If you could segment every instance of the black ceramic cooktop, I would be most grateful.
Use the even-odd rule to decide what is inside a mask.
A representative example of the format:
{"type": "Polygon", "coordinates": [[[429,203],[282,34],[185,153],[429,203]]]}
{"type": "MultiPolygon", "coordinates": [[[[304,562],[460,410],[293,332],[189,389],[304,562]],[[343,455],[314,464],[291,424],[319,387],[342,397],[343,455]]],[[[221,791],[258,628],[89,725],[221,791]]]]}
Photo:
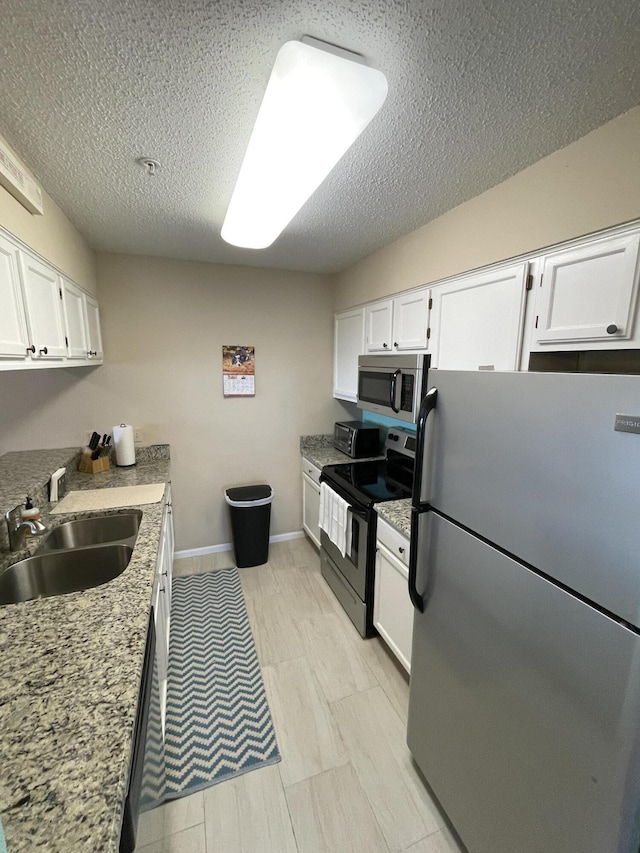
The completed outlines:
{"type": "Polygon", "coordinates": [[[387,460],[357,462],[328,466],[322,470],[328,482],[333,482],[347,490],[351,494],[356,493],[361,499],[365,499],[367,503],[387,501],[410,497],[411,493],[412,467],[392,463],[387,460]]]}

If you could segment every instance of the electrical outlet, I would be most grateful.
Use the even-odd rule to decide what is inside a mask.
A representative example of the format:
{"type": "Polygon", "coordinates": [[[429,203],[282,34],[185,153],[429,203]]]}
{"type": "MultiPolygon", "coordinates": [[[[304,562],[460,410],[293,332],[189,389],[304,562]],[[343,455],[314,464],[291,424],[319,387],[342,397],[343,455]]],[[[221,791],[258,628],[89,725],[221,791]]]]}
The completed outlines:
{"type": "Polygon", "coordinates": [[[144,431],[137,427],[134,431],[134,443],[139,444],[144,443],[144,431]]]}

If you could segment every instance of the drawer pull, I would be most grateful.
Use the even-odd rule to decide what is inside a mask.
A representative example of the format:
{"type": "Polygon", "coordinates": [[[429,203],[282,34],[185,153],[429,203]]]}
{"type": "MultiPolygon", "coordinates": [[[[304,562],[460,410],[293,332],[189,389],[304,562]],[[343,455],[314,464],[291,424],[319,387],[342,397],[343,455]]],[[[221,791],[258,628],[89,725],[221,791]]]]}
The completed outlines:
{"type": "Polygon", "coordinates": [[[405,548],[403,547],[399,547],[398,549],[400,554],[404,554],[405,550],[405,548]]]}

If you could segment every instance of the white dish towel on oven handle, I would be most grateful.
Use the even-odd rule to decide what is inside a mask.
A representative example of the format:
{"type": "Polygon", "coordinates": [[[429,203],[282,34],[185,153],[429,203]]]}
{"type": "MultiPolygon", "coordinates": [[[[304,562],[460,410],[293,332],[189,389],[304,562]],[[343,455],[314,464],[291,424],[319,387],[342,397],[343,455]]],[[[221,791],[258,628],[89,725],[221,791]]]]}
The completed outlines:
{"type": "Polygon", "coordinates": [[[330,540],[336,545],[343,557],[351,551],[351,532],[350,505],[325,482],[321,482],[320,487],[319,527],[325,531],[330,540]]]}

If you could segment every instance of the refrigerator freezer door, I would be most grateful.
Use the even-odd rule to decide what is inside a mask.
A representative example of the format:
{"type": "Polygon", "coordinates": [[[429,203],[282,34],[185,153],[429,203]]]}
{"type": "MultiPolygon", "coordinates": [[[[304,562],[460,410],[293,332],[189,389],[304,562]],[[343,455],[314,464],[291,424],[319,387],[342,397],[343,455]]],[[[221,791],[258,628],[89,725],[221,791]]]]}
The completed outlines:
{"type": "Polygon", "coordinates": [[[614,431],[616,414],[640,415],[640,376],[432,371],[429,379],[438,389],[437,405],[429,420],[434,439],[431,448],[431,504],[442,513],[626,621],[640,626],[640,435],[614,431]]]}
{"type": "Polygon", "coordinates": [[[479,853],[637,853],[639,840],[635,830],[640,802],[640,779],[637,771],[640,718],[640,639],[637,635],[436,514],[421,515],[419,588],[426,593],[424,614],[415,611],[408,732],[408,744],[420,768],[469,851],[479,853]]]}

